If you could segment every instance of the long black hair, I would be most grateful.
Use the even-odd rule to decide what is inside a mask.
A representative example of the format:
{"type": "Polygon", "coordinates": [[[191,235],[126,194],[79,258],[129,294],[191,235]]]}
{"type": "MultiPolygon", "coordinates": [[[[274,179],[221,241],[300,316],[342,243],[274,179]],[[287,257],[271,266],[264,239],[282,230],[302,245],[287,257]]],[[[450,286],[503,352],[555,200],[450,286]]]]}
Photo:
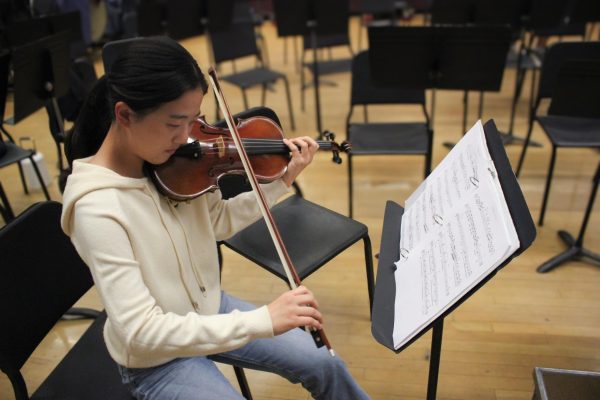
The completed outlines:
{"type": "Polygon", "coordinates": [[[105,138],[112,122],[115,118],[114,113],[115,104],[120,101],[125,102],[138,116],[144,116],[168,102],[175,100],[189,90],[200,88],[205,94],[208,86],[206,80],[196,62],[189,52],[174,40],[164,37],[154,37],[135,40],[128,45],[127,49],[117,56],[111,66],[109,72],[100,78],[89,94],[72,129],[65,142],[65,154],[71,166],[73,160],[93,155],[97,152],[105,138]]]}

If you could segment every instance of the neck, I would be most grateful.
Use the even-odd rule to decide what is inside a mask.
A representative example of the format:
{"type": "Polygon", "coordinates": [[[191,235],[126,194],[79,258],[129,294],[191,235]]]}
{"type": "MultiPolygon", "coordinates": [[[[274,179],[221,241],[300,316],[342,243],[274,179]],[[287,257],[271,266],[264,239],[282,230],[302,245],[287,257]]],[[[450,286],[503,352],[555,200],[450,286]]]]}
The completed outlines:
{"type": "Polygon", "coordinates": [[[144,161],[131,152],[126,142],[127,132],[123,132],[123,128],[113,123],[110,128],[108,133],[97,153],[92,158],[90,162],[110,169],[122,176],[134,178],[140,178],[144,177],[143,168],[144,161]]]}

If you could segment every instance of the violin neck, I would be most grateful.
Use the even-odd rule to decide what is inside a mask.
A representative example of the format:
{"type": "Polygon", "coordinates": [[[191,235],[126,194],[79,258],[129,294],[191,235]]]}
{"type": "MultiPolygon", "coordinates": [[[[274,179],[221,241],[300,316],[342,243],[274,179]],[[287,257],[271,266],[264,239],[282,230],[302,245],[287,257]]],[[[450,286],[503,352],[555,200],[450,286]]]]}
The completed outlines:
{"type": "MultiPolygon", "coordinates": [[[[286,154],[290,152],[289,148],[282,140],[258,139],[242,139],[243,144],[247,154],[249,155],[272,154],[286,154]]],[[[332,150],[333,146],[332,142],[326,141],[316,141],[319,145],[319,150],[332,150]]]]}

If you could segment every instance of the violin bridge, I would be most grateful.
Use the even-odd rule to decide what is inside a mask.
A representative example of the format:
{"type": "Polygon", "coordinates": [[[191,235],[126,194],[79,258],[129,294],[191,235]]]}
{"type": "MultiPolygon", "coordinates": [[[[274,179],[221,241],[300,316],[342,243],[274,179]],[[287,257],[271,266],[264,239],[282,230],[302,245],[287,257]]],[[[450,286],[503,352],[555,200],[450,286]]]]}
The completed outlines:
{"type": "Polygon", "coordinates": [[[217,147],[219,159],[225,157],[226,153],[225,144],[223,137],[219,135],[217,140],[214,146],[217,147]]]}

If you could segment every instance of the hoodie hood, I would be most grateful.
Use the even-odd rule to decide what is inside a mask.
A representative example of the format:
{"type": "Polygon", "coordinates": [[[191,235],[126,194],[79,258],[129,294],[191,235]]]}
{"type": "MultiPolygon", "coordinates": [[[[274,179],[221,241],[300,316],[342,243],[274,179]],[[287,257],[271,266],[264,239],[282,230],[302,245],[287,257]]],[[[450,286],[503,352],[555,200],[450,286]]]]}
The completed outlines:
{"type": "Polygon", "coordinates": [[[107,168],[94,164],[89,163],[90,157],[78,160],[75,160],[73,164],[73,172],[68,178],[63,197],[63,210],[61,220],[61,225],[64,232],[70,236],[70,223],[73,210],[77,201],[86,195],[97,190],[109,189],[122,189],[143,190],[146,186],[148,182],[148,178],[135,178],[125,177],[107,168]]]}

